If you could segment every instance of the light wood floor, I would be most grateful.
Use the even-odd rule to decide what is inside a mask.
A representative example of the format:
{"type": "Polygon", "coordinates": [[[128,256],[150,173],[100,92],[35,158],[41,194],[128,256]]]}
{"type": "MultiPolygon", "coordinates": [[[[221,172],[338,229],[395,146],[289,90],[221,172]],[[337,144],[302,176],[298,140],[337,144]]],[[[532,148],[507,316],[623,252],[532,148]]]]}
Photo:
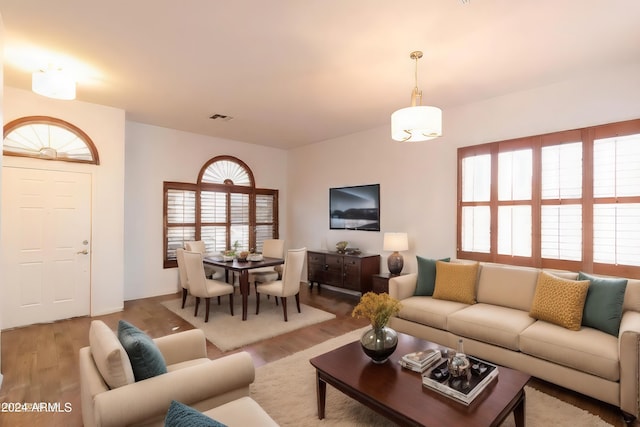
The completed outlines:
{"type": "MultiPolygon", "coordinates": [[[[72,411],[57,413],[0,413],[0,427],[52,426],[69,427],[82,425],[79,393],[78,352],[80,348],[88,345],[88,332],[91,319],[101,319],[113,329],[117,327],[118,320],[125,319],[144,330],[154,338],[193,328],[192,326],[160,304],[164,300],[176,298],[179,294],[125,302],[124,312],[92,318],[84,317],[2,331],[2,372],[4,377],[0,395],[0,403],[44,402],[59,403],[63,409],[68,402],[72,411]]],[[[301,302],[337,314],[335,319],[244,347],[236,351],[245,350],[251,354],[256,366],[263,365],[366,325],[366,321],[352,318],[350,314],[358,298],[324,289],[319,294],[316,287],[311,291],[304,285],[301,291],[301,302]]],[[[617,408],[533,378],[529,385],[599,416],[616,427],[625,425],[617,408]]],[[[208,342],[208,354],[211,359],[225,354],[208,342]]]]}

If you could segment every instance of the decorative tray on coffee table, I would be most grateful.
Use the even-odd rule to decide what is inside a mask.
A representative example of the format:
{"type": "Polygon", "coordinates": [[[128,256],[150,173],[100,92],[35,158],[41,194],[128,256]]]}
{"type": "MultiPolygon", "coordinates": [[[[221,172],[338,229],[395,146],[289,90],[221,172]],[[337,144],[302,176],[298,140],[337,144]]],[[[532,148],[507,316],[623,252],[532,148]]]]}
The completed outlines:
{"type": "Polygon", "coordinates": [[[438,392],[459,402],[468,405],[479,395],[490,382],[498,376],[498,367],[488,362],[469,356],[468,357],[471,365],[470,374],[467,376],[468,382],[461,378],[453,378],[449,375],[447,359],[443,359],[425,372],[422,377],[423,386],[438,392]]]}

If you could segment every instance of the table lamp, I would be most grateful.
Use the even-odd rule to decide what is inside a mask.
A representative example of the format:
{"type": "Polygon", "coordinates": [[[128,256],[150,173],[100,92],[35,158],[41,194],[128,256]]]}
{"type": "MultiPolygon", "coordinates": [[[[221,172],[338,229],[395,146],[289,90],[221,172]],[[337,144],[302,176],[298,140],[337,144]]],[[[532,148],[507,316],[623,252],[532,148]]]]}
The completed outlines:
{"type": "Polygon", "coordinates": [[[383,250],[388,251],[392,251],[387,260],[389,272],[393,275],[399,275],[402,271],[404,262],[402,255],[398,252],[408,250],[408,238],[407,233],[387,232],[384,235],[383,250]]]}

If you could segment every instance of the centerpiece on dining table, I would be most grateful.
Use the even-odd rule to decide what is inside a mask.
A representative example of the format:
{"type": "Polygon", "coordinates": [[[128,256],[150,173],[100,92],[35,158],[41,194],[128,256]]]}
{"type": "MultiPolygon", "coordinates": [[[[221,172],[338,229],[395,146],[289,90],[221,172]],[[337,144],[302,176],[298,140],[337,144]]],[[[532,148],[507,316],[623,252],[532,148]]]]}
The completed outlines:
{"type": "Polygon", "coordinates": [[[370,321],[371,327],[362,336],[360,340],[361,345],[365,354],[370,357],[373,362],[378,364],[386,362],[391,354],[396,350],[398,340],[396,331],[387,326],[390,318],[399,312],[401,305],[399,301],[385,293],[378,294],[373,292],[368,292],[361,296],[360,301],[353,311],[352,316],[356,318],[366,318],[370,321]]]}

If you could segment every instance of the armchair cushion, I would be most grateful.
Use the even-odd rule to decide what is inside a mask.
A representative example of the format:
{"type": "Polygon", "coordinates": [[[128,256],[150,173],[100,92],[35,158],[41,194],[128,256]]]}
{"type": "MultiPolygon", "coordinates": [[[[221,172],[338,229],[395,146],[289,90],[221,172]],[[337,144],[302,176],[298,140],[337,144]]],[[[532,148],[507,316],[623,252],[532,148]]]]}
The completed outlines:
{"type": "Polygon", "coordinates": [[[173,400],[170,405],[165,420],[165,427],[226,427],[226,425],[219,422],[184,404],[173,400]]]}
{"type": "Polygon", "coordinates": [[[584,307],[582,321],[583,325],[595,328],[614,336],[618,336],[622,314],[622,310],[627,283],[627,279],[609,278],[602,278],[579,272],[578,280],[589,280],[590,284],[588,290],[584,307]]]}
{"type": "Polygon", "coordinates": [[[167,368],[166,363],[162,354],[152,339],[146,334],[138,328],[126,321],[120,320],[118,324],[118,338],[122,344],[128,355],[136,382],[162,374],[167,373],[167,368]]]}
{"type": "Polygon", "coordinates": [[[89,334],[90,351],[96,366],[106,384],[112,389],[133,383],[135,381],[132,367],[127,354],[125,350],[114,333],[104,322],[95,320],[91,322],[89,334]]]}
{"type": "MultiPolygon", "coordinates": [[[[419,296],[432,296],[435,288],[436,272],[436,260],[416,256],[418,271],[418,275],[416,287],[414,295],[419,296]]],[[[444,258],[439,261],[449,262],[451,258],[444,258]]]]}

